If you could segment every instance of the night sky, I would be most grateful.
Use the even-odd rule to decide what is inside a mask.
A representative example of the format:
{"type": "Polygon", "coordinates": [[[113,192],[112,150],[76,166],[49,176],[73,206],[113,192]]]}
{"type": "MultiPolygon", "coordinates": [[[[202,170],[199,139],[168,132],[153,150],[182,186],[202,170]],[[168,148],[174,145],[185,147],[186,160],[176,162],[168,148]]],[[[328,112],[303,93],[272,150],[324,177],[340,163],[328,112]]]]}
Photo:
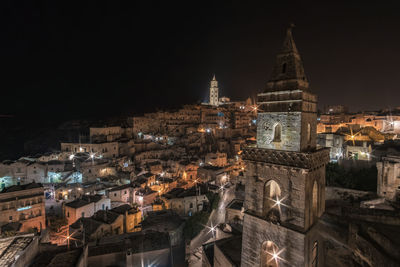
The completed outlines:
{"type": "Polygon", "coordinates": [[[330,5],[272,4],[267,1],[232,1],[213,3],[205,1],[186,1],[187,5],[164,1],[160,4],[150,1],[144,1],[128,6],[111,1],[106,4],[82,1],[72,3],[68,1],[49,1],[45,4],[21,3],[17,1],[2,1],[0,26],[1,32],[1,97],[0,114],[10,114],[27,117],[68,119],[92,116],[124,115],[207,100],[209,82],[215,72],[222,94],[235,100],[254,96],[263,89],[268,79],[274,62],[274,58],[283,41],[286,28],[292,21],[296,26],[293,32],[296,43],[304,62],[305,70],[312,87],[319,96],[320,108],[327,104],[346,104],[353,110],[368,110],[399,106],[400,46],[400,10],[393,4],[370,5],[365,2],[349,5],[333,1],[330,5]]]}

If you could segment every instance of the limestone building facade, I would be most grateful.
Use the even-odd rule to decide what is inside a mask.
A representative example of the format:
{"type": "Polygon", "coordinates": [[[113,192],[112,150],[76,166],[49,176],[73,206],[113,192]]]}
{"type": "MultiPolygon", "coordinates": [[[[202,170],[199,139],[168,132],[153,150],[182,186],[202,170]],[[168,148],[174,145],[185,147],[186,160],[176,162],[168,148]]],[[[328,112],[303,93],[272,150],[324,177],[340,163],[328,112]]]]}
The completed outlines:
{"type": "Polygon", "coordinates": [[[243,157],[247,167],[245,173],[246,188],[244,207],[242,253],[241,260],[241,266],[323,266],[323,256],[322,241],[315,226],[325,209],[325,165],[329,160],[329,149],[316,150],[316,136],[317,96],[309,89],[309,84],[305,75],[300,55],[293,40],[291,28],[288,28],[282,50],[276,55],[276,61],[271,78],[267,84],[266,90],[258,95],[259,112],[257,122],[257,146],[248,148],[243,151],[243,157]]]}
{"type": "Polygon", "coordinates": [[[46,228],[45,217],[44,189],[42,185],[37,183],[32,183],[24,185],[14,185],[3,189],[0,193],[0,227],[10,223],[20,223],[19,231],[23,233],[35,228],[39,231],[46,228]]]}

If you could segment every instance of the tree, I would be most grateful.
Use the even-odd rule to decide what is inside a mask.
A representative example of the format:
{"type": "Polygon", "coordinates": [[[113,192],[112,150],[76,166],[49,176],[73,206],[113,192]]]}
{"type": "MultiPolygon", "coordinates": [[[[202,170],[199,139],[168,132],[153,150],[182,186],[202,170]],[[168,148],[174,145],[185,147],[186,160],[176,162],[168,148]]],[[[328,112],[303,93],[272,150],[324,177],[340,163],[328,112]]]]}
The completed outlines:
{"type": "Polygon", "coordinates": [[[326,186],[334,186],[358,190],[367,191],[371,191],[376,192],[377,188],[377,170],[375,165],[369,168],[358,169],[352,169],[347,171],[341,166],[336,163],[328,163],[326,167],[326,186]]]}

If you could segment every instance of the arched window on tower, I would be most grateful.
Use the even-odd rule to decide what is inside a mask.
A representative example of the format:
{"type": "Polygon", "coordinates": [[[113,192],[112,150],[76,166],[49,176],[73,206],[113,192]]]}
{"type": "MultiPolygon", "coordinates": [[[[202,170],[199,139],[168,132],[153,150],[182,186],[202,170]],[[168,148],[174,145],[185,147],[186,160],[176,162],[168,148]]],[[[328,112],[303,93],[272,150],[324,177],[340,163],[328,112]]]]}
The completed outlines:
{"type": "Polygon", "coordinates": [[[312,252],[312,267],[317,267],[318,265],[318,243],[316,240],[313,245],[312,252]]]}
{"type": "Polygon", "coordinates": [[[282,68],[282,74],[286,73],[286,68],[287,64],[285,63],[283,63],[282,68]]]}
{"type": "Polygon", "coordinates": [[[279,209],[278,205],[276,205],[276,201],[281,198],[281,189],[277,182],[273,181],[275,180],[271,180],[267,182],[266,182],[264,186],[263,207],[263,215],[266,217],[270,210],[275,208],[277,212],[279,209]]]}
{"type": "Polygon", "coordinates": [[[280,123],[277,123],[274,127],[274,137],[273,142],[281,142],[281,135],[282,127],[280,123]]]}
{"type": "Polygon", "coordinates": [[[318,186],[317,181],[314,181],[314,183],[312,193],[312,223],[315,222],[315,221],[318,216],[318,186]]]}
{"type": "Polygon", "coordinates": [[[276,244],[274,242],[270,241],[264,241],[261,248],[260,262],[260,266],[263,267],[277,267],[279,266],[278,261],[278,248],[276,244]]]}
{"type": "Polygon", "coordinates": [[[311,141],[311,126],[309,122],[307,125],[307,142],[310,143],[311,141]]]}

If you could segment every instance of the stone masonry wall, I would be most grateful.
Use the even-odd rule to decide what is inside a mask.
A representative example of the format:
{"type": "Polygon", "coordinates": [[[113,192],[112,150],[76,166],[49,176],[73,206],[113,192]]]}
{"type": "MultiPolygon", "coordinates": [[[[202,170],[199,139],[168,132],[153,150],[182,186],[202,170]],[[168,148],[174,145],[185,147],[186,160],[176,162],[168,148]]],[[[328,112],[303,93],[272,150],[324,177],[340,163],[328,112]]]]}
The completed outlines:
{"type": "Polygon", "coordinates": [[[400,193],[400,182],[399,175],[400,163],[387,161],[383,161],[381,162],[377,162],[376,164],[378,172],[377,187],[377,191],[378,195],[392,201],[396,201],[398,196],[400,193]]]}
{"type": "Polygon", "coordinates": [[[304,257],[305,235],[302,234],[266,221],[256,217],[245,214],[244,218],[243,231],[242,256],[241,267],[249,267],[260,266],[260,255],[263,242],[267,241],[271,241],[275,243],[279,250],[283,249],[282,253],[278,255],[283,259],[279,261],[279,266],[305,266],[304,257]]]}
{"type": "Polygon", "coordinates": [[[273,180],[278,184],[281,190],[281,197],[286,199],[282,202],[288,207],[282,206],[282,210],[281,221],[287,221],[291,224],[301,228],[308,228],[312,221],[311,207],[312,203],[312,192],[314,181],[317,181],[318,187],[318,196],[319,202],[317,215],[321,215],[325,208],[323,200],[325,192],[324,187],[324,166],[313,171],[303,169],[258,162],[247,161],[246,175],[246,189],[244,206],[245,210],[250,210],[259,216],[262,216],[263,210],[264,186],[268,181],[273,180]]]}
{"type": "Polygon", "coordinates": [[[307,113],[303,112],[301,116],[301,142],[300,147],[301,151],[308,151],[312,150],[316,148],[316,144],[317,132],[316,125],[317,117],[316,113],[307,113]],[[310,135],[311,137],[309,141],[308,137],[308,124],[310,124],[310,135]]]}
{"type": "Polygon", "coordinates": [[[291,151],[300,151],[301,123],[301,112],[275,112],[273,113],[259,113],[257,120],[257,147],[262,148],[282,150],[291,151]],[[282,127],[281,142],[273,142],[274,134],[274,126],[278,123],[280,123],[282,127]]]}

